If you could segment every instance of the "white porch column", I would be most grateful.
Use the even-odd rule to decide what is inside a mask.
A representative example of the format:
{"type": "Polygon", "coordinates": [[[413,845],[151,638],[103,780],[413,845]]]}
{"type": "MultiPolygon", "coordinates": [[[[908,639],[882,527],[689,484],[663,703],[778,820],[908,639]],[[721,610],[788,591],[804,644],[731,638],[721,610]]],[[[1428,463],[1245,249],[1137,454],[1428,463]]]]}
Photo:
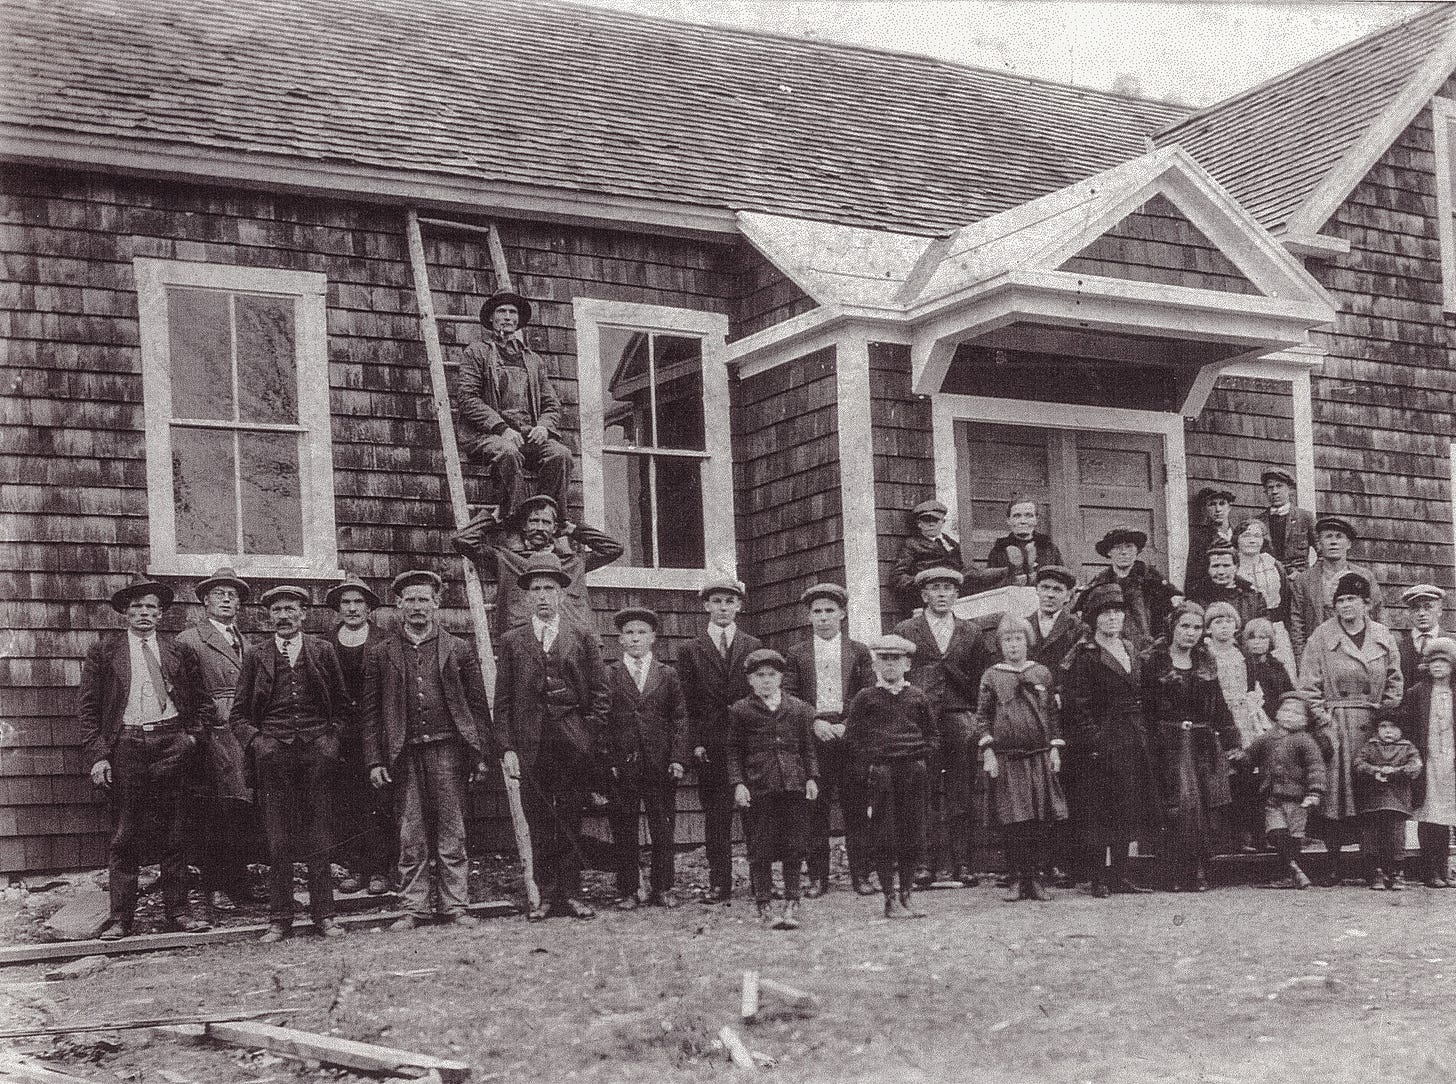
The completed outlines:
{"type": "Polygon", "coordinates": [[[841,485],[842,529],[846,585],[850,601],[848,621],[849,636],[864,641],[881,634],[878,546],[875,509],[868,337],[859,331],[840,337],[836,345],[837,429],[841,485]]]}

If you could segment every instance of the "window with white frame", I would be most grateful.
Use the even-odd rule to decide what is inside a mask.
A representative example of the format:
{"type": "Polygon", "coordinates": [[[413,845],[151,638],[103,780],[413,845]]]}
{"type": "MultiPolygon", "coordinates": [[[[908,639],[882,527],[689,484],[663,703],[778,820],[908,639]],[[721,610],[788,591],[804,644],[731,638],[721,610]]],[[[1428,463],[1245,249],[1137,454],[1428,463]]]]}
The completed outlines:
{"type": "Polygon", "coordinates": [[[592,584],[690,589],[698,585],[705,567],[731,574],[735,566],[732,483],[727,374],[722,354],[728,325],[722,315],[657,306],[579,299],[573,302],[577,336],[583,491],[586,520],[621,541],[626,551],[618,562],[593,574],[592,584]]]}
{"type": "Polygon", "coordinates": [[[1449,311],[1456,311],[1456,101],[1436,96],[1432,103],[1432,114],[1438,225],[1441,256],[1444,308],[1449,311]]]}
{"type": "Polygon", "coordinates": [[[326,330],[325,276],[314,273],[138,258],[134,262],[138,289],[144,391],[152,572],[203,575],[225,563],[248,575],[337,575],[326,330]]]}

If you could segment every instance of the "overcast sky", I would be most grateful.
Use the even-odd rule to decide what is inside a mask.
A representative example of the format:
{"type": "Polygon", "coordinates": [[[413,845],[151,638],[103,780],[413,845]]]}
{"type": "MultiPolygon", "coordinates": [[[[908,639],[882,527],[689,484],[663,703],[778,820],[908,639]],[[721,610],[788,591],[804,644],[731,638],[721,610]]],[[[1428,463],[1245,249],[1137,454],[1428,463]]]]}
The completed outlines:
{"type": "Polygon", "coordinates": [[[1104,89],[1116,89],[1196,105],[1208,104],[1420,10],[1425,4],[1406,2],[1286,3],[1178,3],[1167,0],[1120,2],[1028,0],[588,0],[601,5],[691,21],[720,23],[937,56],[963,63],[1104,89]]]}

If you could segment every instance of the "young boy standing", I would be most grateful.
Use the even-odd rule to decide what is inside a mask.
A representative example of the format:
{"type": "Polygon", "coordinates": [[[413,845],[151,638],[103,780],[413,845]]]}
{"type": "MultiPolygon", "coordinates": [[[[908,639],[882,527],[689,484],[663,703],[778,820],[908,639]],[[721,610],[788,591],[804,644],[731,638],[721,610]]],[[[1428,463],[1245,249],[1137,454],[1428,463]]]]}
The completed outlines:
{"type": "Polygon", "coordinates": [[[1424,772],[1422,758],[1414,744],[1402,737],[1400,723],[1393,719],[1383,719],[1378,722],[1375,736],[1368,740],[1357,755],[1355,763],[1358,804],[1364,829],[1362,852],[1369,856],[1368,886],[1372,889],[1398,890],[1402,888],[1400,867],[1406,822],[1412,814],[1412,784],[1424,772]]]}
{"type": "Polygon", "coordinates": [[[786,663],[780,652],[762,647],[745,658],[744,669],[752,693],[729,708],[728,773],[736,807],[745,811],[751,883],[761,923],[776,929],[799,928],[800,870],[806,851],[810,802],[816,801],[818,768],[813,730],[814,708],[780,688],[786,663]],[[775,860],[781,863],[786,904],[779,917],[771,914],[772,868],[775,860]]]}
{"type": "Polygon", "coordinates": [[[1276,727],[1255,739],[1248,747],[1234,756],[1258,771],[1266,837],[1279,856],[1288,876],[1271,882],[1264,887],[1284,889],[1306,889],[1311,883],[1299,861],[1310,809],[1318,805],[1326,787],[1325,753],[1308,731],[1309,707],[1306,694],[1291,690],[1281,698],[1275,718],[1276,727]]]}
{"type": "Polygon", "coordinates": [[[671,908],[678,905],[673,894],[676,790],[689,760],[687,707],[675,669],[656,660],[653,650],[661,622],[651,609],[631,606],[613,615],[624,657],[607,668],[610,703],[607,716],[606,753],[617,788],[610,818],[613,843],[617,853],[618,908],[635,909],[639,902],[639,811],[645,806],[651,842],[650,904],[671,908]]]}
{"type": "Polygon", "coordinates": [[[870,817],[886,918],[924,917],[913,903],[914,877],[923,849],[927,792],[927,762],[936,760],[940,742],[937,716],[926,693],[905,681],[917,646],[902,636],[888,634],[870,643],[877,684],[858,693],[850,705],[845,737],[867,779],[870,799],[870,817]]]}

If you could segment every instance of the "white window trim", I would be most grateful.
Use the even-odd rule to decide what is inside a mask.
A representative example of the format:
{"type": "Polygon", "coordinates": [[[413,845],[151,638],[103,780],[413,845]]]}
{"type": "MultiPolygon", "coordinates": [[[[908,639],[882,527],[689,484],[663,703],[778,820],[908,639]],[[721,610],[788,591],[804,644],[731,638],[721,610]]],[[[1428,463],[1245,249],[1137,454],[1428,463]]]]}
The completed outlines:
{"type": "MultiPolygon", "coordinates": [[[[703,462],[705,567],[715,574],[737,576],[729,388],[726,360],[727,317],[720,314],[661,306],[580,298],[572,299],[577,342],[578,391],[584,519],[597,528],[605,521],[605,500],[602,461],[604,441],[600,330],[604,326],[660,333],[700,336],[703,340],[702,367],[707,458],[703,462]]],[[[704,569],[636,568],[613,564],[588,574],[588,586],[635,589],[698,590],[704,579],[704,569]]]]}
{"type": "Polygon", "coordinates": [[[189,262],[140,257],[133,259],[138,296],[146,434],[147,479],[151,554],[148,568],[153,574],[204,576],[225,564],[254,577],[339,578],[334,503],[327,337],[326,276],[318,273],[189,262]],[[293,296],[299,381],[298,396],[299,427],[311,435],[300,446],[300,480],[304,554],[300,557],[285,555],[185,554],[177,553],[171,442],[172,404],[166,288],[189,287],[293,296]]]}
{"type": "Polygon", "coordinates": [[[1443,308],[1447,311],[1456,311],[1456,193],[1452,192],[1451,175],[1451,159],[1456,147],[1452,129],[1456,124],[1456,102],[1436,96],[1432,101],[1432,118],[1437,219],[1441,258],[1443,308]]]}

